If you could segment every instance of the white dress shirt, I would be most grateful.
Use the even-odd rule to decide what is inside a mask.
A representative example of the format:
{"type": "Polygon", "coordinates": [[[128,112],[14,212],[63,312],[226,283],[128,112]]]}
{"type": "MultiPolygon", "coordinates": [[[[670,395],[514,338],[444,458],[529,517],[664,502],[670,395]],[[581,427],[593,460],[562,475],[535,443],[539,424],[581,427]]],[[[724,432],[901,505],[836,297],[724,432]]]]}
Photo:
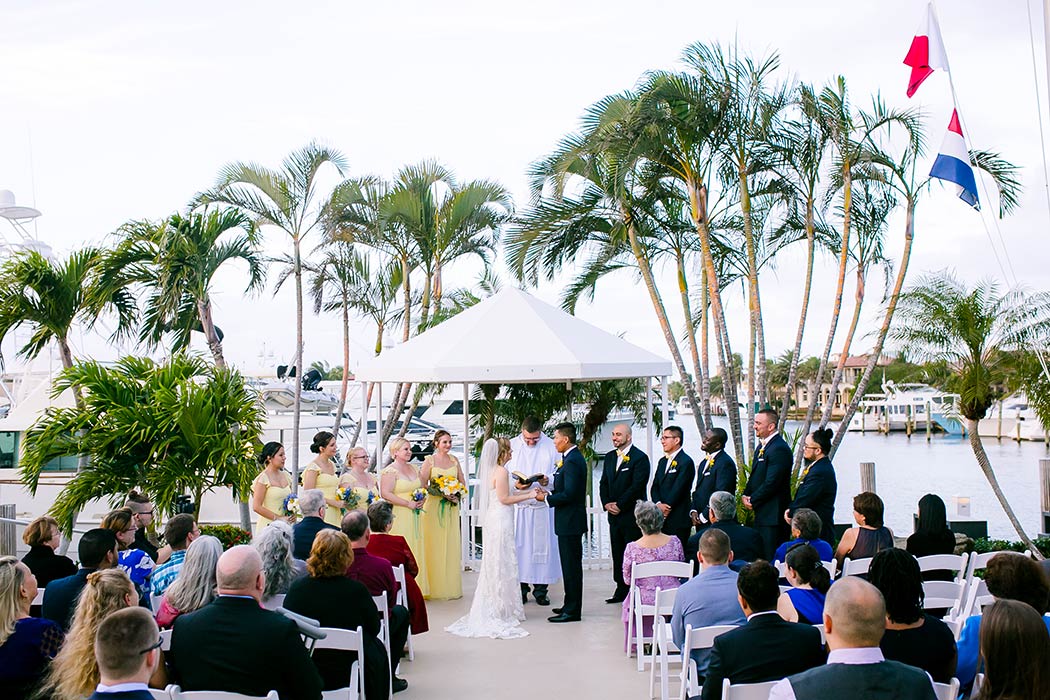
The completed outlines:
{"type": "MultiPolygon", "coordinates": [[[[851,665],[873,664],[885,661],[881,648],[876,647],[848,648],[833,650],[829,653],[827,660],[828,665],[836,663],[851,665]]],[[[769,695],[769,700],[797,700],[789,680],[785,678],[774,685],[769,695]]],[[[932,677],[927,673],[929,680],[933,684],[932,677]]]]}
{"type": "Polygon", "coordinates": [[[110,686],[106,686],[100,682],[96,688],[96,692],[101,693],[115,693],[136,691],[140,690],[149,692],[149,688],[147,684],[138,682],[121,683],[110,686]]]}

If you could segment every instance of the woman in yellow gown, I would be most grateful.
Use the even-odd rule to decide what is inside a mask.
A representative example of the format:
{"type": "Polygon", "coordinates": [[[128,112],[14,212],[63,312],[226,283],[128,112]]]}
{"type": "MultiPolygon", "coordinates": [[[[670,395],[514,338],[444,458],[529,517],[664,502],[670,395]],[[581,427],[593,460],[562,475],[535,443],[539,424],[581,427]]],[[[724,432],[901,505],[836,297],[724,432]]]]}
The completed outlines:
{"type": "MultiPolygon", "coordinates": [[[[458,504],[454,504],[439,496],[428,494],[422,518],[424,534],[424,555],[429,593],[427,597],[431,599],[453,599],[462,597],[461,560],[460,509],[458,504]]],[[[452,476],[465,486],[466,482],[458,460],[449,453],[453,442],[448,431],[438,430],[433,440],[435,452],[424,459],[421,469],[421,481],[425,489],[432,478],[440,476],[452,476]]]]}
{"type": "Polygon", "coordinates": [[[284,513],[283,506],[285,499],[291,492],[291,477],[283,469],[285,461],[285,450],[279,442],[268,442],[264,446],[258,458],[263,470],[252,483],[252,510],[259,516],[256,525],[255,533],[258,534],[273,521],[280,519],[293,524],[296,517],[284,513]]]}
{"type": "Polygon", "coordinates": [[[422,487],[418,469],[409,462],[412,456],[411,444],[403,438],[396,438],[388,445],[393,462],[382,470],[380,480],[380,496],[392,504],[395,518],[389,533],[403,536],[408,544],[419,566],[417,581],[425,597],[428,592],[426,570],[426,564],[424,558],[424,531],[422,523],[424,501],[412,501],[412,492],[422,487]]]}
{"type": "Polygon", "coordinates": [[[380,491],[378,482],[374,476],[367,471],[369,464],[369,453],[362,447],[354,447],[348,452],[346,460],[346,470],[340,478],[339,487],[351,486],[358,499],[356,510],[367,512],[370,493],[373,501],[379,498],[380,491]]]}
{"type": "Polygon", "coordinates": [[[304,489],[320,489],[324,495],[326,504],[325,522],[336,527],[340,527],[342,516],[342,503],[335,494],[339,484],[339,478],[332,460],[337,451],[335,436],[329,431],[320,431],[314,437],[310,449],[316,456],[305,468],[302,474],[302,485],[304,489]]]}

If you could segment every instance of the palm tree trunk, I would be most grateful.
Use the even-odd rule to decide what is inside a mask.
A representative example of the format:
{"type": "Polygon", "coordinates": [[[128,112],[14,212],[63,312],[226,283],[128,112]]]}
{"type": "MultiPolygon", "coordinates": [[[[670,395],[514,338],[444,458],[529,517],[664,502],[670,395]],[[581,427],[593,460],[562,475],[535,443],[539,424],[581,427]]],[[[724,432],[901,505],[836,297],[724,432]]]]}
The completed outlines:
{"type": "Polygon", "coordinates": [[[978,430],[978,420],[967,418],[968,431],[970,444],[979,465],[1007,517],[1023,543],[1027,546],[1037,560],[1042,560],[1044,557],[1038,548],[1024,530],[1001,488],[991,464],[985,451],[978,430]]]}
{"type": "Polygon", "coordinates": [[[844,366],[850,352],[852,341],[858,325],[865,296],[865,270],[861,262],[857,270],[857,284],[855,296],[855,307],[849,327],[831,384],[830,399],[824,409],[820,423],[820,427],[825,427],[831,419],[836,397],[844,372],[844,366]]]}
{"type": "Polygon", "coordinates": [[[709,361],[709,312],[708,289],[706,281],[706,268],[701,267],[701,370],[698,376],[700,380],[701,402],[705,425],[712,426],[711,392],[709,361]]]}
{"type": "Polygon", "coordinates": [[[301,401],[303,362],[303,316],[302,268],[300,239],[296,234],[293,238],[293,261],[296,290],[296,347],[294,393],[292,442],[291,449],[292,491],[297,493],[299,478],[299,453],[301,410],[301,401]]]}
{"type": "Polygon", "coordinates": [[[753,321],[753,317],[749,315],[748,356],[747,375],[748,373],[747,390],[747,405],[746,409],[748,442],[749,445],[754,445],[756,437],[754,431],[755,401],[755,380],[756,364],[755,360],[756,350],[756,327],[753,321]]]}
{"type": "MultiPolygon", "coordinates": [[[[380,445],[385,446],[392,434],[395,423],[400,416],[406,400],[411,384],[400,383],[396,386],[391,403],[391,407],[387,417],[381,437],[380,445]]],[[[407,256],[403,256],[401,261],[402,267],[404,303],[403,334],[402,342],[407,342],[411,336],[411,287],[410,276],[411,270],[407,256]]],[[[428,285],[423,289],[426,294],[428,285]]]]}
{"type": "Polygon", "coordinates": [[[742,165],[738,172],[740,185],[745,244],[748,263],[748,280],[750,321],[753,331],[753,348],[749,355],[749,374],[748,383],[749,405],[749,424],[753,416],[756,393],[760,402],[764,407],[768,402],[766,379],[766,365],[764,335],[763,331],[757,256],[752,217],[752,210],[747,170],[742,165]]]}
{"type": "MultiPolygon", "coordinates": [[[[73,365],[73,359],[67,337],[59,335],[56,339],[63,369],[68,371],[73,365]]],[[[61,540],[61,547],[60,554],[64,554],[71,543],[72,531],[75,527],[80,512],[75,512],[68,523],[68,537],[64,534],[61,540]]],[[[72,391],[77,409],[82,413],[87,409],[79,386],[73,386],[72,391]]],[[[81,452],[77,457],[77,472],[81,473],[87,470],[90,463],[90,455],[81,452]]],[[[82,440],[85,432],[82,428],[78,433],[78,440],[82,440]]],[[[63,524],[63,529],[66,530],[66,524],[63,524]]]]}
{"type": "Polygon", "coordinates": [[[802,304],[796,336],[789,367],[788,375],[779,423],[778,430],[783,431],[795,386],[798,376],[798,369],[812,286],[815,252],[815,243],[814,206],[811,196],[806,202],[807,265],[802,304]]]}
{"type": "Polygon", "coordinates": [[[694,377],[691,382],[687,375],[682,375],[683,386],[694,416],[694,420],[701,436],[706,433],[706,426],[701,409],[702,403],[698,398],[696,388],[698,382],[702,382],[703,371],[700,365],[689,295],[684,256],[681,251],[677,251],[676,256],[678,279],[678,283],[686,326],[686,338],[694,368],[694,377]]]}
{"type": "Polygon", "coordinates": [[[349,307],[349,297],[344,290],[342,294],[342,303],[341,307],[343,326],[343,369],[341,381],[341,390],[337,413],[333,429],[333,434],[338,435],[340,429],[348,392],[349,376],[350,346],[349,307]]]}

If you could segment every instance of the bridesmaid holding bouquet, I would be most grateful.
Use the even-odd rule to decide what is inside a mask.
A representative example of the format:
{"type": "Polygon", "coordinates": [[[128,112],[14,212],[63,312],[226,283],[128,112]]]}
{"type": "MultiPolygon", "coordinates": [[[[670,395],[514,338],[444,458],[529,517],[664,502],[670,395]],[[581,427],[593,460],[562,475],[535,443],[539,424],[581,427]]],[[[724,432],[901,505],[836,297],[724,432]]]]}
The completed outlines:
{"type": "Polygon", "coordinates": [[[438,430],[433,439],[434,453],[424,459],[421,470],[421,482],[428,492],[423,515],[425,569],[427,573],[429,599],[453,599],[462,597],[461,561],[460,508],[459,503],[462,493],[458,491],[457,485],[465,485],[466,481],[458,460],[450,452],[452,445],[451,435],[446,430],[438,430]]]}

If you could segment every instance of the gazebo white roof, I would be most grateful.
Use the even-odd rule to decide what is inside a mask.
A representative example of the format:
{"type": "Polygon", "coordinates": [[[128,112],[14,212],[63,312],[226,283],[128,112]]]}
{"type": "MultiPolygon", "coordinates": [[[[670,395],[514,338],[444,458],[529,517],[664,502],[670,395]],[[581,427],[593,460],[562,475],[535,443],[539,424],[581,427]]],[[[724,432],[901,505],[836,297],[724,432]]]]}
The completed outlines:
{"type": "Polygon", "coordinates": [[[672,372],[669,361],[550,305],[516,288],[505,289],[406,342],[361,365],[355,374],[355,381],[383,382],[448,383],[516,383],[602,380],[622,378],[669,376],[672,372]]]}

